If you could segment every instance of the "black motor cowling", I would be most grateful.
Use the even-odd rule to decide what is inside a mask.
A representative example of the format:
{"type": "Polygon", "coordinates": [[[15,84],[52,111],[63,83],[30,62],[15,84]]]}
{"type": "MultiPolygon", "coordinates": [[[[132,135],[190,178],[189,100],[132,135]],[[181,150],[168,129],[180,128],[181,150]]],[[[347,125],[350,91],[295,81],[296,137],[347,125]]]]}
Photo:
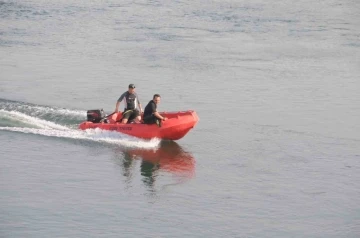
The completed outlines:
{"type": "Polygon", "coordinates": [[[90,121],[94,123],[98,123],[105,117],[105,113],[104,113],[103,109],[99,110],[88,110],[87,113],[87,121],[90,121]]]}

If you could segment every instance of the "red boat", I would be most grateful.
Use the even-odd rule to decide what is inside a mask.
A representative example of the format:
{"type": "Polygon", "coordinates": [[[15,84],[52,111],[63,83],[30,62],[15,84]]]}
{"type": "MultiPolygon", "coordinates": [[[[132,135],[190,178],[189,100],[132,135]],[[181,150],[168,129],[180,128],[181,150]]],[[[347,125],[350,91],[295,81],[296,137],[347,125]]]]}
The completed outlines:
{"type": "Polygon", "coordinates": [[[167,120],[162,122],[162,126],[158,128],[158,125],[154,124],[139,124],[141,123],[125,124],[121,123],[122,113],[120,112],[111,114],[105,118],[100,110],[89,110],[88,113],[88,120],[83,122],[78,127],[83,130],[99,128],[105,130],[117,131],[125,134],[144,139],[158,138],[166,140],[177,140],[183,137],[195,126],[199,119],[195,111],[189,110],[190,111],[168,112],[160,112],[161,115],[168,118],[167,120]],[[102,119],[106,118],[106,120],[102,119]]]}

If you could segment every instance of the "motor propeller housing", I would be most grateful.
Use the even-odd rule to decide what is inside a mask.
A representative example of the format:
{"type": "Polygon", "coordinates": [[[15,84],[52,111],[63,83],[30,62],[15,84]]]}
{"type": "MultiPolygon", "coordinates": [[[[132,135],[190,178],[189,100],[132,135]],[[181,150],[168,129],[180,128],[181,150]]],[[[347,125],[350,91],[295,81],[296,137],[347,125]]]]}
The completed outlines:
{"type": "Polygon", "coordinates": [[[102,110],[104,109],[97,109],[95,110],[88,110],[87,113],[87,121],[90,121],[94,123],[98,123],[106,116],[104,111],[102,110]]]}

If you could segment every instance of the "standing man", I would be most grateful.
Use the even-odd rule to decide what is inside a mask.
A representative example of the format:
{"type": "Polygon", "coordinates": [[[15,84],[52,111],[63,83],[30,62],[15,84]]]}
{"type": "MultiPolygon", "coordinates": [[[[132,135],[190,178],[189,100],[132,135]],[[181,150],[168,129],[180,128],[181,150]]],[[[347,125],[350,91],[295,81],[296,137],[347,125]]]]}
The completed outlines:
{"type": "Polygon", "coordinates": [[[149,101],[149,102],[145,108],[144,113],[144,123],[147,124],[152,124],[156,123],[160,128],[161,126],[161,121],[163,121],[167,120],[167,118],[160,115],[157,111],[157,104],[159,104],[161,98],[159,94],[155,94],[153,97],[153,100],[149,101]]]}
{"type": "Polygon", "coordinates": [[[118,112],[118,109],[121,102],[123,99],[125,108],[123,113],[122,116],[122,123],[126,124],[129,121],[135,120],[136,123],[140,123],[141,119],[141,115],[142,109],[141,104],[137,95],[135,91],[135,85],[133,84],[129,84],[128,89],[128,91],[124,92],[119,98],[116,103],[115,112],[118,112]]]}

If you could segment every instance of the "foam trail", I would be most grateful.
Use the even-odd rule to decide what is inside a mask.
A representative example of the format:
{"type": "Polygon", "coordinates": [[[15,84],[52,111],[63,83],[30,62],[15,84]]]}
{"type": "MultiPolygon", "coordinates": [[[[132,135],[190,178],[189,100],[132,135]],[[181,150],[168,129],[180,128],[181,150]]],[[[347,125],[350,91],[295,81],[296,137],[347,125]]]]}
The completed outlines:
{"type": "Polygon", "coordinates": [[[42,107],[38,106],[34,106],[30,108],[37,110],[36,111],[40,114],[41,113],[45,114],[48,113],[50,113],[55,114],[72,116],[85,117],[86,115],[86,111],[77,110],[73,110],[61,108],[42,107]]]}
{"type": "Polygon", "coordinates": [[[69,130],[69,128],[65,126],[59,125],[55,123],[37,118],[32,117],[27,115],[20,112],[14,111],[6,111],[2,109],[0,109],[0,113],[1,113],[10,119],[14,119],[19,121],[33,126],[42,128],[47,129],[67,130],[69,130]]]}
{"type": "Polygon", "coordinates": [[[64,115],[75,116],[80,116],[84,117],[85,114],[86,116],[86,111],[78,110],[74,110],[62,108],[57,108],[53,107],[36,105],[19,102],[15,101],[11,101],[2,99],[0,99],[0,109],[5,109],[9,111],[14,111],[27,112],[37,114],[55,113],[64,115]]]}
{"type": "Polygon", "coordinates": [[[53,121],[58,121],[66,123],[71,123],[76,122],[80,120],[84,120],[86,117],[86,111],[80,110],[75,110],[63,108],[58,108],[54,107],[37,105],[20,102],[0,99],[0,110],[2,109],[6,111],[15,111],[23,113],[31,116],[38,117],[44,119],[49,119],[53,121]]]}
{"type": "Polygon", "coordinates": [[[143,140],[113,131],[109,131],[98,129],[91,129],[83,131],[77,129],[79,121],[84,120],[86,116],[86,112],[67,109],[49,107],[45,106],[33,105],[24,103],[5,100],[0,99],[0,118],[4,119],[0,122],[0,131],[11,131],[53,137],[76,139],[113,144],[126,147],[135,147],[145,149],[156,149],[159,145],[160,141],[159,139],[147,140],[143,140]]]}
{"type": "Polygon", "coordinates": [[[27,133],[52,137],[66,138],[75,139],[79,139],[91,141],[102,142],[110,144],[114,144],[123,146],[128,147],[132,147],[148,149],[153,149],[158,147],[160,143],[160,139],[153,139],[149,141],[143,140],[136,138],[131,137],[117,132],[111,131],[102,130],[97,128],[95,129],[89,129],[84,131],[72,130],[68,129],[68,130],[41,129],[33,128],[11,127],[0,127],[0,130],[5,131],[11,131],[18,132],[27,133]]]}

